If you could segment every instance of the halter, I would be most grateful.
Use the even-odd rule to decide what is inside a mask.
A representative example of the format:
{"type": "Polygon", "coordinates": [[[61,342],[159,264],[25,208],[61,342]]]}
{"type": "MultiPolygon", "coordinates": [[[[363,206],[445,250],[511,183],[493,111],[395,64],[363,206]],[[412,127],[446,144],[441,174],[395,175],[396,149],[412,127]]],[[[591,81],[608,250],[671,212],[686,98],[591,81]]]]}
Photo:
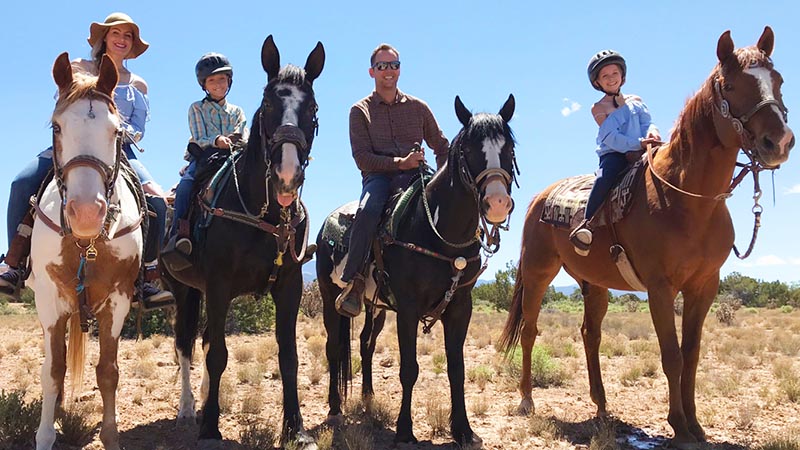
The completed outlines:
{"type": "MultiPolygon", "coordinates": [[[[62,165],[59,161],[56,145],[56,134],[59,130],[58,126],[53,126],[53,157],[54,179],[58,188],[62,201],[60,212],[61,229],[57,231],[63,236],[72,234],[70,225],[66,219],[65,213],[67,194],[67,188],[65,179],[70,170],[79,167],[88,167],[98,172],[105,187],[104,197],[109,207],[109,213],[100,234],[94,237],[92,241],[101,235],[107,236],[109,227],[115,216],[118,206],[112,209],[111,200],[123,157],[122,143],[126,133],[122,127],[117,128],[115,142],[115,157],[112,165],[108,165],[100,159],[91,155],[79,155],[71,159],[62,165]]],[[[95,118],[91,102],[94,97],[99,97],[109,105],[114,105],[113,99],[108,95],[93,88],[89,93],[90,107],[86,117],[91,119],[95,118]]]]}

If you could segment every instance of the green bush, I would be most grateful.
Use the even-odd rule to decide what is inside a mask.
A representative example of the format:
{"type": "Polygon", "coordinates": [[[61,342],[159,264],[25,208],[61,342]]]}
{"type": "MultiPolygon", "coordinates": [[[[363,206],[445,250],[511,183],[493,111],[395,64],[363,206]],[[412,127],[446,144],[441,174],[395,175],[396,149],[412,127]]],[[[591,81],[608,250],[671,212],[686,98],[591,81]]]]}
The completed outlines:
{"type": "Polygon", "coordinates": [[[38,399],[28,403],[24,402],[25,391],[12,391],[8,393],[0,390],[0,448],[4,449],[25,448],[33,442],[35,433],[38,426],[41,414],[42,402],[38,399]]]}
{"type": "Polygon", "coordinates": [[[235,298],[233,301],[226,322],[226,333],[233,334],[241,333],[248,334],[258,334],[266,332],[272,329],[275,323],[275,306],[270,296],[258,297],[251,295],[245,295],[235,298]]]}
{"type": "MultiPolygon", "coordinates": [[[[170,308],[163,308],[142,313],[141,329],[143,338],[158,334],[169,336],[173,336],[173,329],[172,322],[174,319],[174,309],[170,308]]],[[[122,328],[121,337],[130,339],[137,338],[137,318],[140,310],[132,307],[122,328]]]]}
{"type": "MultiPolygon", "coordinates": [[[[568,374],[557,361],[553,359],[548,351],[544,346],[534,345],[531,356],[531,380],[534,387],[540,387],[561,386],[567,378],[568,374]]],[[[521,374],[522,356],[522,352],[521,347],[517,346],[506,363],[506,373],[515,378],[519,378],[521,374]]]]}

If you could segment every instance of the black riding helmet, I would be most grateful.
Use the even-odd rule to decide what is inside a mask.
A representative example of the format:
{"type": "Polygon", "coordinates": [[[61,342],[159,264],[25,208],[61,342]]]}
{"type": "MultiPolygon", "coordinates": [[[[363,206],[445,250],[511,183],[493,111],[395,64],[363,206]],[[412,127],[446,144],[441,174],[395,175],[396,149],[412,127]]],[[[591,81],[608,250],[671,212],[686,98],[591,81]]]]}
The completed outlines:
{"type": "Polygon", "coordinates": [[[621,70],[622,82],[624,84],[626,77],[626,63],[622,55],[615,51],[610,49],[600,51],[591,58],[587,68],[587,73],[592,87],[599,91],[604,92],[600,86],[596,83],[600,70],[604,67],[610,64],[618,64],[621,70]]]}
{"type": "Polygon", "coordinates": [[[205,89],[204,85],[206,78],[214,74],[221,73],[227,73],[229,77],[229,89],[232,84],[233,78],[233,70],[228,58],[221,54],[212,52],[202,56],[197,63],[195,69],[197,80],[201,87],[201,88],[205,89]]]}

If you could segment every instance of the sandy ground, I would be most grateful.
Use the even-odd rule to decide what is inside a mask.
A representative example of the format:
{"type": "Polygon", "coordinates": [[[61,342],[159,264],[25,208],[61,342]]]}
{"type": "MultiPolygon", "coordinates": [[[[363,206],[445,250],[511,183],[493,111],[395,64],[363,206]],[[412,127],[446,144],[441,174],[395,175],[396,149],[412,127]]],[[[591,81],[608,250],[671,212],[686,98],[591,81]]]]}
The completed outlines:
{"type": "MultiPolygon", "coordinates": [[[[591,402],[579,330],[580,314],[543,313],[538,342],[561,350],[554,352],[564,385],[534,390],[535,418],[514,415],[519,401],[516,382],[493,345],[505,319],[505,313],[478,313],[474,316],[465,350],[467,373],[488,372],[492,379],[485,383],[467,379],[466,398],[471,427],[483,440],[485,449],[589,449],[590,441],[604,426],[594,415],[596,406],[591,402]]],[[[775,373],[776,363],[800,372],[800,313],[759,312],[744,314],[733,327],[723,327],[710,317],[707,324],[698,380],[697,408],[712,449],[750,449],[787,431],[800,429],[800,403],[789,401],[775,373]],[[785,347],[773,345],[787,333],[789,338],[785,347]]],[[[666,380],[658,364],[657,347],[648,313],[612,313],[606,318],[602,364],[609,411],[613,415],[618,449],[647,449],[663,445],[673,433],[666,420],[668,406],[666,380]],[[655,373],[635,377],[633,368],[656,366],[655,373]]],[[[197,426],[175,427],[180,385],[170,337],[159,336],[140,342],[126,340],[121,343],[118,421],[124,449],[196,449],[197,426]]],[[[240,432],[248,421],[279,428],[281,388],[273,333],[263,335],[228,337],[229,363],[223,379],[224,403],[228,405],[220,420],[224,449],[243,449],[240,432]]],[[[43,358],[40,328],[34,315],[0,317],[0,364],[0,388],[27,390],[29,399],[40,396],[38,374],[43,358]]],[[[406,449],[433,449],[456,448],[448,436],[432,434],[430,404],[449,404],[448,375],[440,370],[443,351],[441,326],[418,340],[420,375],[414,391],[414,432],[421,443],[396,447],[406,449]]],[[[299,377],[301,408],[306,426],[316,436],[328,429],[323,424],[327,414],[327,371],[323,349],[325,332],[321,320],[302,317],[298,325],[299,377]]],[[[393,448],[394,424],[401,396],[393,318],[391,314],[375,355],[374,378],[377,400],[391,415],[382,425],[369,426],[368,438],[376,449],[393,448]]],[[[97,341],[90,341],[82,397],[99,423],[101,402],[92,367],[98,355],[97,341]]],[[[196,359],[191,381],[198,399],[202,367],[196,359]]],[[[354,376],[351,399],[358,400],[361,382],[360,373],[354,376]]],[[[335,448],[348,448],[342,441],[342,429],[335,432],[335,448]]],[[[86,449],[102,449],[97,433],[86,449]]],[[[349,425],[364,418],[350,410],[349,425]]],[[[57,443],[56,448],[75,448],[57,443]]]]}

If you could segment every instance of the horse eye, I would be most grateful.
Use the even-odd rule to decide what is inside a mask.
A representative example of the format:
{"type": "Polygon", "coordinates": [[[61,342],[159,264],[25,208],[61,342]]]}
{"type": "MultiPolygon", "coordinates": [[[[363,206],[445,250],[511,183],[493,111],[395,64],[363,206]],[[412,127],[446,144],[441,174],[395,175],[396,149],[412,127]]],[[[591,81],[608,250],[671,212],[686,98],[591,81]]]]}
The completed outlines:
{"type": "Polygon", "coordinates": [[[54,123],[52,126],[52,129],[55,134],[60,134],[61,130],[61,129],[60,125],[54,123]]]}
{"type": "Polygon", "coordinates": [[[733,91],[734,89],[733,85],[729,83],[724,83],[723,86],[723,90],[727,92],[733,91]]]}

